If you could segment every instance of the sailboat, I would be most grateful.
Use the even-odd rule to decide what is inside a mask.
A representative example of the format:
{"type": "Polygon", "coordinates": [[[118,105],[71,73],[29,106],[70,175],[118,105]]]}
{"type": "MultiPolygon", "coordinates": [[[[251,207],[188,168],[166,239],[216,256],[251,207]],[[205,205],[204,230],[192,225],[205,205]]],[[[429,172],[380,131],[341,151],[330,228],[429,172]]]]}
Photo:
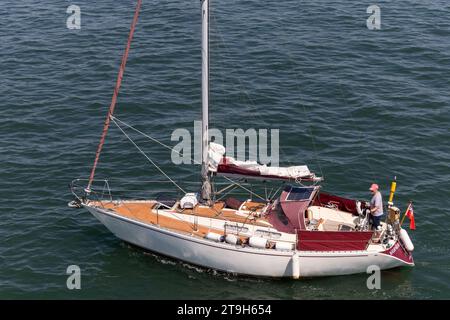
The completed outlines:
{"type": "Polygon", "coordinates": [[[141,3],[138,0],[134,17],[111,104],[87,187],[78,178],[71,183],[71,189],[76,199],[70,203],[71,207],[85,208],[116,236],[126,242],[150,251],[201,267],[241,275],[295,279],[311,277],[366,273],[370,266],[376,266],[382,270],[403,266],[412,267],[414,263],[412,254],[414,247],[408,234],[402,225],[400,209],[394,206],[395,181],[392,185],[386,220],[381,222],[380,230],[371,230],[369,203],[326,193],[321,190],[321,179],[305,165],[286,167],[269,167],[252,162],[237,160],[225,154],[225,148],[209,139],[208,129],[209,84],[209,0],[201,0],[202,38],[202,129],[201,186],[197,192],[186,193],[178,198],[135,200],[114,199],[109,191],[109,183],[105,180],[102,192],[94,189],[94,174],[110,122],[118,123],[113,113],[141,3]],[[224,177],[231,185],[244,188],[239,182],[245,180],[265,181],[269,180],[285,182],[276,196],[245,199],[227,198],[219,201],[213,182],[219,177],[224,177]]]}

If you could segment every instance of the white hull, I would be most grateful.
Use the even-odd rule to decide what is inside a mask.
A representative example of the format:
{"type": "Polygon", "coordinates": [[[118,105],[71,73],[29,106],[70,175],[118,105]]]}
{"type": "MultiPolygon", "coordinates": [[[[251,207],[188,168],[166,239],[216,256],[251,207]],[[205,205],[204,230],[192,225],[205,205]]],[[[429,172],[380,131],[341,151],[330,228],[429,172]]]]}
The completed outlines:
{"type": "Polygon", "coordinates": [[[372,251],[322,252],[288,251],[279,251],[237,246],[224,243],[219,243],[175,232],[152,225],[147,224],[118,215],[110,211],[86,206],[89,211],[113,233],[119,238],[134,245],[199,266],[237,274],[266,277],[290,277],[294,278],[353,274],[358,273],[365,273],[369,265],[376,265],[382,270],[402,266],[410,265],[395,257],[381,252],[372,251]]]}

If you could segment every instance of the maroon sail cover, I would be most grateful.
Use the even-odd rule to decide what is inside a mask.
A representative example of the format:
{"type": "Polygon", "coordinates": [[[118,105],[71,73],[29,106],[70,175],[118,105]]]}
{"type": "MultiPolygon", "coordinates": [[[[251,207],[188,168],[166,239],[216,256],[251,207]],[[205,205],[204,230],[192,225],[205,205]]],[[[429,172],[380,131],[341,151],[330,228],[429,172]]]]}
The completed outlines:
{"type": "Polygon", "coordinates": [[[297,249],[301,251],[340,251],[363,250],[367,248],[369,240],[371,239],[373,232],[371,231],[359,231],[355,232],[349,231],[318,231],[298,230],[297,232],[298,238],[297,249]]]}
{"type": "Polygon", "coordinates": [[[262,173],[258,168],[246,167],[241,166],[234,164],[230,157],[223,157],[217,167],[217,174],[222,175],[236,176],[244,178],[266,179],[281,180],[296,180],[296,179],[304,181],[320,181],[320,178],[316,178],[315,174],[308,171],[308,173],[304,175],[298,176],[293,176],[278,174],[262,173]]]}

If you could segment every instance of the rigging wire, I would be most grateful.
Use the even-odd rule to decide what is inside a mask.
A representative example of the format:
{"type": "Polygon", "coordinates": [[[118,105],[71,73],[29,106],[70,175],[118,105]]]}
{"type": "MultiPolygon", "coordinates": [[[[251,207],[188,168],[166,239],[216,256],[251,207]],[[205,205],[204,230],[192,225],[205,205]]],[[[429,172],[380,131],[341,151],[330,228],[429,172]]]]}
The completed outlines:
{"type": "Polygon", "coordinates": [[[180,190],[184,193],[186,193],[181,187],[164,172],[154,161],[150,159],[140,147],[129,137],[126,133],[117,123],[112,117],[111,119],[112,121],[127,138],[146,158],[150,163],[154,165],[156,169],[157,169],[170,181],[180,190]]]}
{"type": "MultiPolygon", "coordinates": [[[[239,77],[239,73],[237,73],[236,77],[238,81],[238,84],[232,83],[232,86],[236,88],[241,91],[248,100],[250,106],[254,109],[258,109],[258,108],[248,92],[245,88],[242,81],[241,77],[239,77]]],[[[217,34],[222,44],[222,48],[226,50],[216,50],[219,52],[223,52],[228,53],[230,52],[229,48],[226,44],[222,36],[222,34],[218,26],[218,22],[214,13],[210,13],[213,19],[215,24],[215,29],[217,30],[217,34]]],[[[279,144],[279,149],[283,157],[288,163],[290,165],[294,164],[289,159],[285,153],[283,147],[279,144]]],[[[252,115],[262,121],[267,127],[268,125],[267,120],[262,117],[257,111],[252,115]]],[[[250,155],[250,150],[249,153],[250,155]]]]}
{"type": "MultiPolygon", "coordinates": [[[[157,139],[150,136],[149,135],[126,123],[114,116],[111,118],[119,122],[123,125],[138,133],[155,142],[159,144],[167,149],[177,153],[181,156],[182,154],[178,151],[174,150],[173,148],[166,144],[165,144],[157,139]]],[[[195,161],[192,157],[191,160],[191,161],[195,161]]]]}
{"type": "MultiPolygon", "coordinates": [[[[371,174],[374,182],[376,179],[375,171],[373,168],[370,164],[370,162],[369,158],[366,153],[362,152],[366,160],[366,163],[369,168],[371,174]]],[[[342,88],[340,82],[338,82],[338,86],[337,87],[345,105],[346,102],[342,88]]],[[[364,141],[364,137],[362,132],[363,131],[358,129],[355,131],[357,131],[359,135],[359,139],[362,141],[364,141]]],[[[352,122],[356,123],[350,111],[349,114],[352,122]]]]}
{"type": "MultiPolygon", "coordinates": [[[[180,155],[182,155],[180,152],[163,143],[152,137],[146,134],[130,125],[124,122],[113,116],[112,117],[111,119],[127,138],[131,141],[136,145],[131,139],[123,130],[120,126],[116,121],[117,120],[128,127],[129,128],[150,139],[151,140],[156,142],[173,152],[175,152],[180,155]]],[[[221,176],[225,179],[232,183],[237,185],[241,188],[247,191],[251,194],[261,199],[262,200],[266,200],[262,197],[247,188],[235,181],[225,176],[221,176]]],[[[157,167],[145,154],[139,147],[137,147],[139,151],[140,151],[157,167]]],[[[196,164],[202,164],[194,159],[190,159],[196,164]]],[[[172,179],[169,180],[175,183],[172,179]]],[[[166,177],[168,177],[167,174],[166,177]]]]}
{"type": "MultiPolygon", "coordinates": [[[[300,101],[298,101],[298,103],[302,108],[304,115],[306,119],[308,129],[311,140],[312,143],[314,156],[320,172],[322,178],[325,179],[322,168],[320,164],[319,158],[317,156],[318,153],[316,144],[312,129],[312,127],[309,115],[306,110],[306,108],[304,104],[300,101]]],[[[296,85],[298,92],[302,92],[299,84],[300,82],[298,75],[295,72],[293,73],[296,79],[296,85]]],[[[288,52],[284,52],[285,54],[291,62],[291,63],[295,63],[295,61],[288,52]]]]}

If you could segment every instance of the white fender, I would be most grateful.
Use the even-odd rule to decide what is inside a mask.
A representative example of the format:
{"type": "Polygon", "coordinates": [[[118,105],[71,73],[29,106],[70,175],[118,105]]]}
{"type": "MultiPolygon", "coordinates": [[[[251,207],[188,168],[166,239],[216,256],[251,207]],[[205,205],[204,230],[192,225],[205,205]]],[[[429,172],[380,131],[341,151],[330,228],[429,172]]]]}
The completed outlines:
{"type": "Polygon", "coordinates": [[[404,229],[400,229],[399,236],[405,247],[409,252],[412,252],[414,250],[414,246],[406,230],[404,229]]]}
{"type": "Polygon", "coordinates": [[[276,250],[285,251],[292,251],[294,249],[294,245],[293,243],[285,242],[276,242],[275,244],[275,248],[276,250]]]}
{"type": "Polygon", "coordinates": [[[222,242],[224,238],[222,235],[212,232],[208,232],[205,237],[207,239],[218,242],[222,242]]]}
{"type": "Polygon", "coordinates": [[[227,243],[235,245],[239,243],[239,238],[233,234],[228,234],[227,236],[226,234],[225,240],[227,243]]]}
{"type": "Polygon", "coordinates": [[[264,238],[260,237],[253,236],[249,238],[249,245],[256,248],[261,248],[265,249],[267,246],[267,244],[268,240],[264,238]]]}
{"type": "Polygon", "coordinates": [[[300,267],[299,258],[297,252],[295,252],[292,257],[291,259],[292,261],[291,266],[292,264],[292,278],[295,279],[299,279],[300,275],[300,267]]]}

